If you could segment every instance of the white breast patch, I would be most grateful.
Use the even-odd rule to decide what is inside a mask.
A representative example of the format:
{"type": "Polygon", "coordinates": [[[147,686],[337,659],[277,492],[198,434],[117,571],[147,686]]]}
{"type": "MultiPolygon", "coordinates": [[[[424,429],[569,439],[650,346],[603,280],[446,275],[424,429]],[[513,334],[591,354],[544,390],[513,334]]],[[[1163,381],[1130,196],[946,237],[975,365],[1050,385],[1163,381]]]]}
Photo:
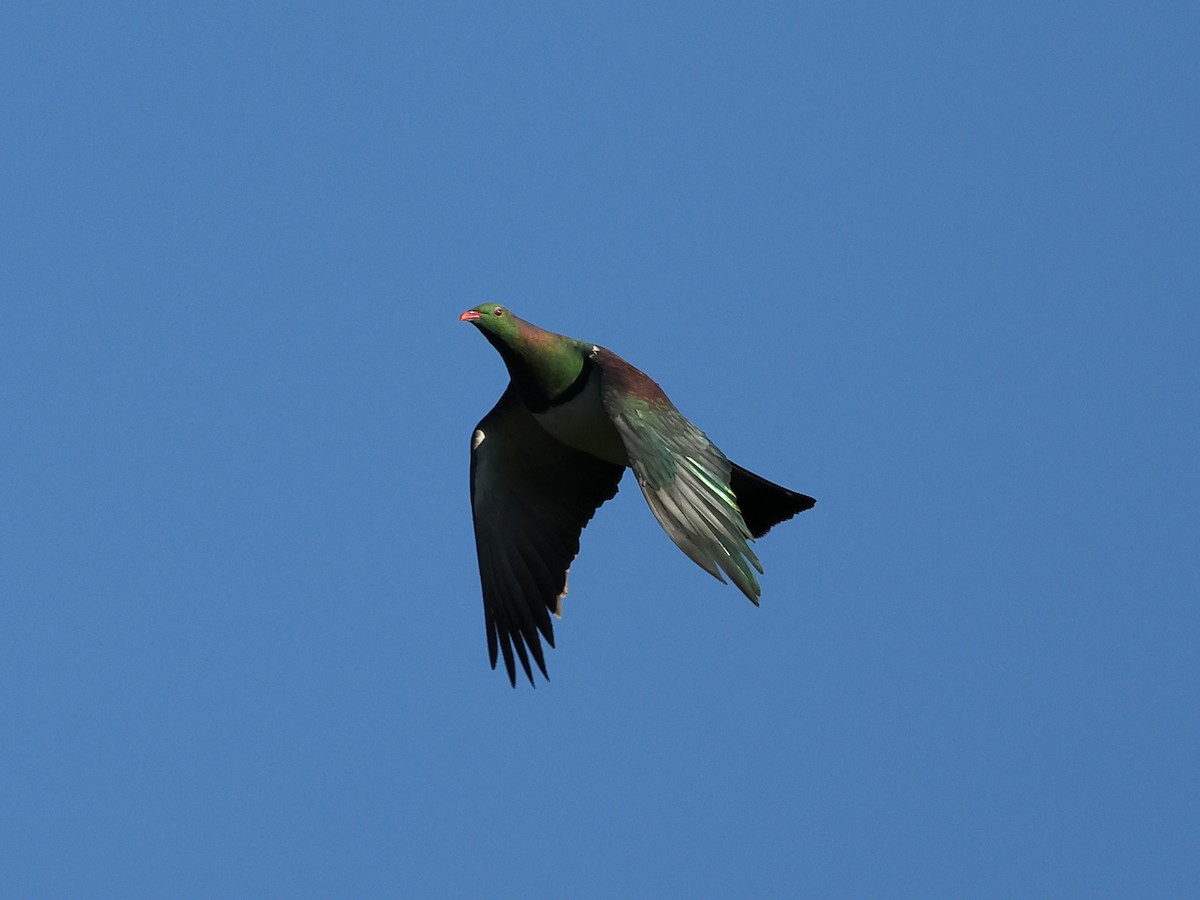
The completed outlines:
{"type": "Polygon", "coordinates": [[[621,465],[627,465],[627,457],[623,445],[602,404],[599,388],[599,372],[593,369],[581,391],[569,401],[534,415],[539,424],[556,439],[567,445],[621,465]]]}

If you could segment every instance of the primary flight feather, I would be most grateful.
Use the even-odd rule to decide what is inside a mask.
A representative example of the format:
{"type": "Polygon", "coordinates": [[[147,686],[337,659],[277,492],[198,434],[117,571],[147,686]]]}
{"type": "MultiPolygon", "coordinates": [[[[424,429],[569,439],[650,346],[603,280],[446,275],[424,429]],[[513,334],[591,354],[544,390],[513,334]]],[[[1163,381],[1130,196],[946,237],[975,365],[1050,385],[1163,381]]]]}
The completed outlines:
{"type": "Polygon", "coordinates": [[[471,498],[491,666],[501,657],[514,687],[518,660],[531,685],[534,681],[530,659],[548,679],[541,640],[554,647],[551,613],[557,614],[566,591],[567,570],[578,552],[580,532],[599,506],[614,495],[626,466],[632,468],[652,513],[675,544],[692,560],[722,582],[729,578],[756,606],[761,590],[755,574],[764,572],[749,544],[775,525],[816,504],[813,498],[781,487],[730,462],[704,433],[683,417],[652,378],[605,348],[540,329],[491,302],[461,313],[460,320],[474,324],[502,356],[511,380],[497,404],[477,425],[471,441],[471,498]]]}

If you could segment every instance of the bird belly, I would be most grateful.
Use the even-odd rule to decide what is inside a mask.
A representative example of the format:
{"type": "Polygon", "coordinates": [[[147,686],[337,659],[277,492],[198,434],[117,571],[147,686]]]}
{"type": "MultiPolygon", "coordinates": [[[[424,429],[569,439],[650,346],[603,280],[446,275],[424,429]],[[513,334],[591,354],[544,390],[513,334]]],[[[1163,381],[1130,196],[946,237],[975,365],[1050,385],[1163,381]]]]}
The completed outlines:
{"type": "Polygon", "coordinates": [[[619,465],[628,465],[628,458],[624,446],[601,401],[598,374],[593,370],[581,391],[569,400],[550,407],[543,412],[534,413],[535,419],[551,435],[566,445],[619,465]]]}

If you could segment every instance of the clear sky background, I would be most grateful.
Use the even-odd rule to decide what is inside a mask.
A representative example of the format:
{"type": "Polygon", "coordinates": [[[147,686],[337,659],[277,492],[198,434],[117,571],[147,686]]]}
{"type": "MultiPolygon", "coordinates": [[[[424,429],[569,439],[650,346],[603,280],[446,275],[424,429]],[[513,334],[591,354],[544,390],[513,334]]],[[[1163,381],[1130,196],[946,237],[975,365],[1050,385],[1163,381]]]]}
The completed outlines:
{"type": "Polygon", "coordinates": [[[1186,3],[454,4],[9,4],[0,16],[0,895],[137,897],[460,896],[1184,897],[1200,893],[1199,488],[1200,17],[1186,3]],[[690,563],[656,526],[631,477],[585,532],[546,685],[512,687],[488,666],[467,494],[469,434],[507,381],[499,357],[457,313],[491,299],[542,326],[607,346],[648,371],[730,457],[819,501],[756,545],[766,569],[761,610],[690,563]]]}

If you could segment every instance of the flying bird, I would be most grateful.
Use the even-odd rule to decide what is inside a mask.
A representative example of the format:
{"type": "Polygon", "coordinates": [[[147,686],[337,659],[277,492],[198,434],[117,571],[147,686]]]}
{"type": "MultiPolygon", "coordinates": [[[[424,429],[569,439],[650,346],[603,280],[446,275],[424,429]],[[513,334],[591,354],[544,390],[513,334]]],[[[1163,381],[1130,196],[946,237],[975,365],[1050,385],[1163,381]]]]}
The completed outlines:
{"type": "Polygon", "coordinates": [[[731,462],[697,427],[683,417],[652,378],[607,349],[538,328],[493,302],[463,312],[459,319],[475,325],[502,357],[511,379],[494,408],[478,423],[471,439],[471,499],[491,667],[502,655],[511,684],[517,685],[516,659],[534,685],[530,657],[548,680],[541,638],[554,647],[551,613],[560,615],[570,565],[578,553],[580,533],[602,503],[614,496],[626,467],[632,468],[652,513],[674,543],[699,566],[724,583],[727,577],[757,606],[761,589],[755,574],[764,570],[749,544],[777,524],[815,505],[814,498],[783,488],[731,462]]]}

